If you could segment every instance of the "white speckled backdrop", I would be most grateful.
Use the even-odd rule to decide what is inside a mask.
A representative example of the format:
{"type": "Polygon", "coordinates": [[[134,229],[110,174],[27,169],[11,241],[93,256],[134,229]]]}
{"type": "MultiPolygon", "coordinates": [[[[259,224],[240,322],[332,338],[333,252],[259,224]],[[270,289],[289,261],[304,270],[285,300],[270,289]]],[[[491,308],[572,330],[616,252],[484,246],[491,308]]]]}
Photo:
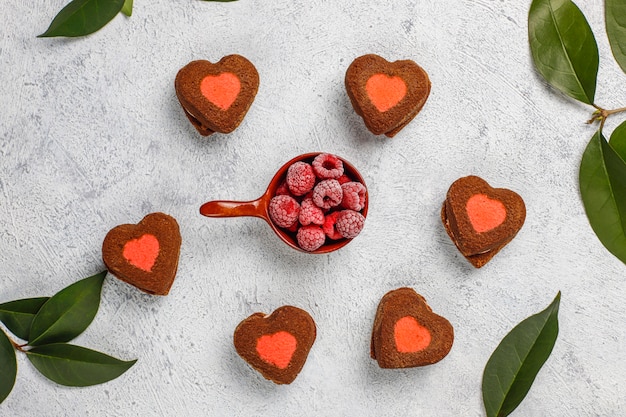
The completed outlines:
{"type": "MultiPolygon", "coordinates": [[[[588,224],[578,192],[577,172],[582,153],[594,130],[584,123],[591,111],[549,89],[532,67],[527,40],[528,0],[241,1],[229,3],[136,0],[132,18],[119,16],[97,34],[81,39],[37,39],[66,1],[7,0],[2,4],[0,55],[0,301],[51,294],[84,277],[102,270],[101,243],[107,231],[121,223],[135,223],[152,211],[167,212],[179,220],[183,239],[178,276],[168,297],[147,296],[109,275],[105,282],[100,310],[92,326],[74,342],[126,359],[138,358],[138,363],[120,378],[100,386],[76,389],[58,386],[39,375],[21,354],[15,390],[0,407],[1,416],[468,416],[484,416],[480,384],[484,364],[503,336],[522,319],[546,307],[561,289],[560,333],[554,350],[515,416],[626,416],[626,302],[626,267],[602,247],[588,224]],[[212,199],[253,199],[264,191],[275,170],[293,156],[310,151],[335,152],[352,162],[365,176],[370,194],[370,210],[364,232],[340,252],[319,256],[299,253],[285,246],[259,218],[207,219],[197,213],[201,204],[212,199]],[[468,174],[480,175],[494,186],[512,188],[524,197],[528,212],[526,224],[516,238],[485,267],[475,271],[457,251],[440,224],[439,209],[451,182],[468,174]],[[372,52],[391,60],[413,59],[428,71],[434,87],[423,111],[396,138],[372,137],[352,108],[342,85],[346,68],[355,57],[372,52]],[[440,363],[420,369],[382,370],[369,357],[369,337],[376,307],[384,292],[409,285],[425,296],[434,311],[450,319],[457,335],[451,353],[440,363]],[[186,119],[176,99],[173,84],[177,70],[193,59],[217,60],[231,53],[243,54],[256,65],[261,79],[258,95],[243,123],[233,134],[200,137],[186,119]],[[237,356],[232,345],[232,332],[240,320],[257,311],[269,312],[287,303],[309,310],[318,325],[318,336],[303,371],[291,386],[277,386],[265,380],[237,356]]],[[[598,39],[601,56],[597,102],[610,109],[626,104],[626,77],[613,61],[604,32],[602,0],[578,1],[598,39]]]]}

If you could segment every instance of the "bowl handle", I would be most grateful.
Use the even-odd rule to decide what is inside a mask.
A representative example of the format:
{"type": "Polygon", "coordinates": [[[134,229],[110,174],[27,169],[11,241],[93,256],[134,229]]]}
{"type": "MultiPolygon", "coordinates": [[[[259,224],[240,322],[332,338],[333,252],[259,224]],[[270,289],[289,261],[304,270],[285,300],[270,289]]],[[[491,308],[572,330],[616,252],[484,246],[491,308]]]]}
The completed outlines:
{"type": "Polygon", "coordinates": [[[209,217],[235,217],[246,216],[259,217],[268,220],[267,213],[267,204],[263,198],[260,198],[256,200],[243,202],[241,201],[232,201],[224,200],[210,201],[204,204],[200,208],[200,214],[209,217]]]}

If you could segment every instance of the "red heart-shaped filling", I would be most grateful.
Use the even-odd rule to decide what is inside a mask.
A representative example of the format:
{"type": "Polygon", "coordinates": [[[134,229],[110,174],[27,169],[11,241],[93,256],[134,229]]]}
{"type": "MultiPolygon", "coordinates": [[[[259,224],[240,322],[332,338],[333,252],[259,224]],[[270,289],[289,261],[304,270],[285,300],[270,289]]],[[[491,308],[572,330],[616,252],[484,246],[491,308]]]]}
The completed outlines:
{"type": "Polygon", "coordinates": [[[423,297],[410,288],[401,288],[389,292],[382,297],[375,316],[371,342],[371,357],[376,360],[381,368],[404,368],[428,365],[438,362],[446,356],[452,347],[454,336],[454,331],[448,320],[432,312],[423,297]]]}
{"type": "Polygon", "coordinates": [[[123,256],[131,265],[150,273],[159,254],[160,245],[157,238],[151,234],[143,234],[140,238],[131,240],[124,245],[123,252],[123,256]]]}
{"type": "Polygon", "coordinates": [[[395,76],[389,76],[385,74],[379,73],[373,75],[367,80],[365,88],[372,103],[377,109],[380,112],[385,112],[397,105],[406,95],[407,88],[405,83],[401,77],[395,76]]]}
{"type": "Polygon", "coordinates": [[[481,267],[486,263],[517,234],[525,220],[526,211],[524,202],[518,194],[508,189],[491,187],[487,182],[476,176],[469,176],[458,179],[450,186],[441,213],[444,226],[449,235],[462,254],[476,267],[481,267]]]}
{"type": "Polygon", "coordinates": [[[393,137],[417,115],[424,105],[429,95],[431,85],[428,75],[421,67],[411,60],[402,60],[390,62],[379,56],[372,54],[368,54],[355,59],[347,69],[345,79],[346,90],[356,113],[362,117],[367,128],[376,135],[384,134],[389,137],[393,137]]]}
{"type": "Polygon", "coordinates": [[[429,330],[423,326],[412,316],[405,316],[397,321],[394,327],[394,338],[397,351],[403,353],[409,353],[418,352],[428,347],[431,341],[431,335],[429,330]]]}
{"type": "Polygon", "coordinates": [[[228,55],[215,64],[205,60],[192,61],[176,73],[175,88],[178,99],[192,125],[203,135],[209,135],[215,132],[229,133],[239,126],[250,107],[256,95],[259,84],[259,75],[253,64],[245,58],[239,55],[228,55]]]}
{"type": "Polygon", "coordinates": [[[290,363],[297,346],[297,340],[291,333],[284,331],[280,331],[270,335],[264,335],[258,338],[257,341],[256,350],[262,360],[279,368],[280,369],[285,369],[290,363]]]}
{"type": "Polygon", "coordinates": [[[314,321],[306,311],[292,306],[283,306],[274,311],[271,315],[267,316],[262,313],[256,313],[247,318],[238,325],[234,333],[234,343],[236,351],[241,357],[266,378],[278,384],[289,384],[296,378],[305,363],[316,336],[316,329],[314,321]]]}
{"type": "Polygon", "coordinates": [[[475,194],[469,198],[466,204],[466,208],[469,219],[472,226],[477,233],[484,233],[497,227],[505,221],[506,217],[506,209],[503,203],[496,199],[492,199],[484,194],[475,194]]]}
{"type": "Polygon", "coordinates": [[[226,72],[218,75],[208,75],[203,78],[200,84],[200,89],[204,97],[222,110],[228,110],[235,101],[241,90],[241,83],[238,77],[234,74],[230,72],[226,72]]]}
{"type": "Polygon", "coordinates": [[[168,294],[176,275],[181,243],[181,237],[178,224],[174,218],[163,213],[153,213],[148,215],[137,224],[128,224],[120,225],[110,230],[103,241],[102,252],[103,260],[109,271],[118,278],[150,294],[163,295],[168,294]]]}

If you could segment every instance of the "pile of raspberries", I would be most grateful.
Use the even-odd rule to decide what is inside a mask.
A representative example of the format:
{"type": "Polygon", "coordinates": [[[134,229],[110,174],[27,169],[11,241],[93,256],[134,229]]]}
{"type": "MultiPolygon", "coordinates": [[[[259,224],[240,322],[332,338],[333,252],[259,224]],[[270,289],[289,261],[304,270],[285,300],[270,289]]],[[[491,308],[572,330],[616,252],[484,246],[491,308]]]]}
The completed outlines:
{"type": "Polygon", "coordinates": [[[293,163],[288,169],[285,180],[281,184],[269,204],[269,215],[275,225],[295,233],[299,247],[306,251],[314,251],[323,246],[327,238],[332,240],[351,239],[357,236],[363,228],[365,217],[361,214],[366,202],[366,188],[362,183],[354,181],[345,174],[342,160],[333,154],[323,153],[315,157],[311,163],[301,161],[293,163]]]}

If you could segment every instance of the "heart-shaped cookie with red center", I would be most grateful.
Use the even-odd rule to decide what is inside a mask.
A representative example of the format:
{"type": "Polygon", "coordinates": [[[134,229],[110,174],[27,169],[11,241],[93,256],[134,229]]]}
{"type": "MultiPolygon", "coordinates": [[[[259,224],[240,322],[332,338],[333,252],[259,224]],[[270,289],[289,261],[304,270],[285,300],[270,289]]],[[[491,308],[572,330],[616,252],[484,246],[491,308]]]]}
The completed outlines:
{"type": "Polygon", "coordinates": [[[245,58],[239,55],[228,55],[215,64],[205,60],[192,61],[179,71],[175,80],[175,88],[178,99],[192,125],[205,137],[215,132],[230,133],[239,126],[250,107],[256,95],[259,84],[259,75],[253,64],[245,58]]]}
{"type": "Polygon", "coordinates": [[[167,295],[172,285],[176,275],[182,239],[180,233],[178,224],[174,218],[163,213],[153,213],[148,215],[137,224],[126,224],[120,225],[110,230],[103,241],[102,252],[103,260],[107,268],[113,275],[147,293],[157,295],[167,295]]]}
{"type": "Polygon", "coordinates": [[[512,240],[524,224],[526,213],[524,201],[518,194],[508,189],[491,187],[487,182],[476,176],[467,176],[459,179],[453,183],[449,189],[441,211],[442,221],[447,232],[461,253],[477,268],[481,267],[485,264],[499,251],[512,240]]]}
{"type": "Polygon", "coordinates": [[[417,115],[424,105],[429,95],[431,85],[428,75],[421,67],[411,60],[404,60],[389,62],[379,56],[372,54],[368,54],[355,59],[347,70],[345,80],[346,90],[356,113],[362,117],[367,128],[376,135],[384,134],[389,137],[393,137],[417,115]]]}
{"type": "Polygon", "coordinates": [[[310,315],[305,311],[293,306],[282,306],[268,316],[263,313],[256,313],[247,318],[238,325],[234,333],[234,345],[237,352],[240,356],[267,379],[279,384],[290,384],[297,376],[305,364],[309,352],[316,338],[316,326],[310,315]]]}
{"type": "Polygon", "coordinates": [[[428,365],[438,362],[448,354],[452,346],[454,338],[453,328],[449,321],[433,312],[423,297],[410,288],[405,287],[390,291],[382,297],[378,307],[374,322],[371,341],[371,357],[376,360],[381,368],[404,368],[428,365]]]}

